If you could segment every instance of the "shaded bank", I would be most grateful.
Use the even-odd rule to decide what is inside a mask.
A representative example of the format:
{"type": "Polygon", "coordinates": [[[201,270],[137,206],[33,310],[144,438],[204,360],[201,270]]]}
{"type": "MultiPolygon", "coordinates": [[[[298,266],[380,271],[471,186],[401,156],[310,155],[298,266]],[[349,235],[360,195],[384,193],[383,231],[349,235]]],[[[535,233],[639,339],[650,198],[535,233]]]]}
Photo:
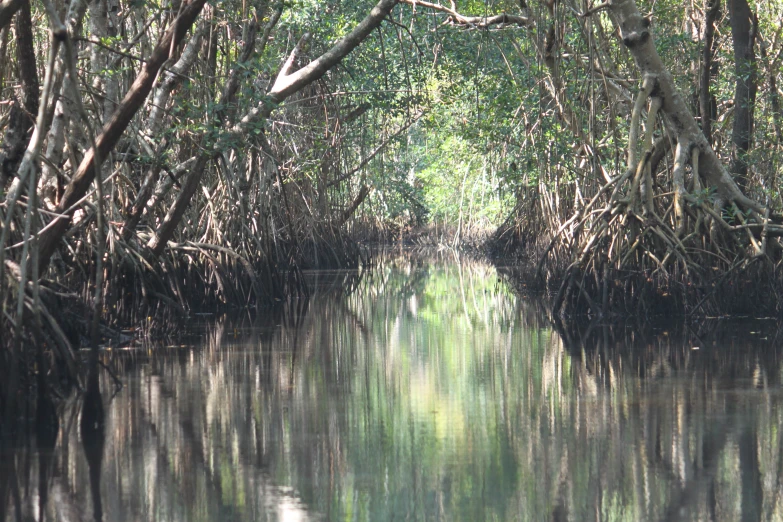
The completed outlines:
{"type": "MultiPolygon", "coordinates": [[[[98,341],[102,347],[121,347],[135,340],[171,336],[196,314],[244,310],[256,313],[284,300],[306,298],[310,290],[302,272],[316,263],[321,267],[354,268],[371,263],[371,252],[361,250],[355,242],[336,236],[327,243],[290,245],[279,240],[280,258],[271,258],[260,255],[251,262],[229,250],[210,244],[188,243],[171,245],[172,253],[155,268],[141,258],[127,257],[112,259],[104,269],[103,302],[98,341]],[[293,260],[291,256],[295,250],[308,257],[293,260]]],[[[40,282],[37,302],[33,298],[33,286],[28,284],[24,301],[26,324],[19,328],[5,329],[0,341],[0,425],[16,430],[15,412],[34,411],[40,395],[66,396],[86,385],[88,372],[79,351],[90,346],[90,325],[93,319],[93,308],[90,303],[94,289],[94,273],[88,259],[74,257],[63,261],[59,278],[40,282]]],[[[16,299],[15,292],[9,292],[8,297],[16,299]]]]}
{"type": "Polygon", "coordinates": [[[766,258],[746,258],[741,253],[731,260],[705,256],[706,264],[697,270],[661,272],[653,268],[615,267],[604,265],[597,271],[568,275],[568,261],[562,258],[546,259],[545,253],[546,246],[533,239],[516,251],[502,253],[496,243],[487,247],[496,264],[509,275],[516,288],[523,293],[531,293],[539,297],[552,316],[602,318],[609,320],[640,318],[695,321],[707,317],[751,317],[774,316],[779,318],[783,312],[783,266],[766,258]]]}

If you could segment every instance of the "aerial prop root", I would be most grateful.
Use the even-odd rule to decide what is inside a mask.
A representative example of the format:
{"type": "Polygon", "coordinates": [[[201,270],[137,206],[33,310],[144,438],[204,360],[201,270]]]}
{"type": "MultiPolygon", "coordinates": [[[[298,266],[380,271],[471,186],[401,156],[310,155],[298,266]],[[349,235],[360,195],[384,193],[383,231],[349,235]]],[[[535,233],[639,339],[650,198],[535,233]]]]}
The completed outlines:
{"type": "Polygon", "coordinates": [[[721,196],[719,189],[704,182],[699,164],[703,144],[683,133],[676,137],[672,168],[668,177],[654,178],[667,138],[663,136],[654,141],[655,126],[663,103],[655,76],[646,74],[632,113],[626,170],[601,187],[588,203],[578,209],[553,235],[537,266],[536,278],[540,280],[547,257],[570,260],[563,269],[554,271],[560,284],[553,303],[553,311],[561,315],[581,300],[595,313],[605,315],[610,291],[607,279],[621,273],[638,275],[640,281],[663,281],[670,286],[675,273],[682,284],[709,274],[707,270],[739,255],[751,258],[766,256],[770,247],[779,252],[781,247],[777,237],[783,235],[783,227],[772,218],[768,208],[762,213],[746,204],[744,199],[721,196]]]}

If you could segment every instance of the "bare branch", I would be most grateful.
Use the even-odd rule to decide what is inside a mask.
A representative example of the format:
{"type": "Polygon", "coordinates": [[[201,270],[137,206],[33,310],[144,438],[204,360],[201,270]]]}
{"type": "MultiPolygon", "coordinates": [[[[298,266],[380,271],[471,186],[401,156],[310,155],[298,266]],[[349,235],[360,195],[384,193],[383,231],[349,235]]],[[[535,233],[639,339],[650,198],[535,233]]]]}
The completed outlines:
{"type": "Polygon", "coordinates": [[[457,12],[453,1],[451,8],[438,4],[422,0],[400,0],[400,2],[416,7],[419,6],[439,12],[445,13],[449,15],[454,24],[474,28],[485,29],[495,25],[516,25],[526,27],[532,26],[533,22],[527,17],[516,15],[510,15],[505,13],[488,16],[466,16],[457,12]]]}

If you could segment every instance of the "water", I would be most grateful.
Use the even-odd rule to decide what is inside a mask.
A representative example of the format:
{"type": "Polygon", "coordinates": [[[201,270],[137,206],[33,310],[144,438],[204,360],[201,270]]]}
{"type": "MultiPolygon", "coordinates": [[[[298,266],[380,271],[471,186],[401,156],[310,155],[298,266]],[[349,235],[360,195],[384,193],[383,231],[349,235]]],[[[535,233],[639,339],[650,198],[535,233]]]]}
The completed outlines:
{"type": "Polygon", "coordinates": [[[113,352],[109,361],[125,384],[116,394],[110,378],[103,376],[106,428],[102,451],[91,438],[88,448],[99,457],[88,461],[78,427],[79,401],[71,400],[60,406],[60,428],[55,441],[30,436],[32,443],[2,452],[0,482],[7,492],[0,519],[93,520],[168,520],[172,521],[447,520],[619,521],[624,520],[778,520],[782,519],[783,429],[781,349],[762,322],[706,323],[683,333],[675,329],[646,331],[627,326],[557,334],[531,302],[515,297],[491,266],[448,256],[427,259],[391,257],[361,279],[356,273],[311,273],[317,291],[310,303],[294,302],[255,319],[203,320],[193,331],[202,333],[170,347],[113,352]],[[100,506],[91,491],[100,490],[100,506]]]}

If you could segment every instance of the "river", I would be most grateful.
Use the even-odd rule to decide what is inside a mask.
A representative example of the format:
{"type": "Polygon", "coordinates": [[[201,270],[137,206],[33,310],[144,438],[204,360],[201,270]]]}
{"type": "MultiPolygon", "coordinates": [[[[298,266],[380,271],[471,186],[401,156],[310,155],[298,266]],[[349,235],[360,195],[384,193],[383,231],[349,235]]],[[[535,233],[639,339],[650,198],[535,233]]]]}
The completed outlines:
{"type": "Polygon", "coordinates": [[[309,273],[313,297],[235,318],[198,315],[175,343],[142,345],[105,353],[105,359],[124,384],[120,390],[104,372],[102,383],[106,435],[97,459],[88,461],[79,431],[79,399],[66,399],[61,405],[58,437],[48,442],[30,433],[29,443],[3,449],[0,477],[7,487],[0,520],[136,520],[197,521],[421,520],[470,521],[781,520],[783,465],[782,357],[771,321],[708,321],[685,328],[614,325],[557,333],[532,301],[516,296],[491,265],[446,254],[432,256],[384,255],[372,271],[309,273]]]}

